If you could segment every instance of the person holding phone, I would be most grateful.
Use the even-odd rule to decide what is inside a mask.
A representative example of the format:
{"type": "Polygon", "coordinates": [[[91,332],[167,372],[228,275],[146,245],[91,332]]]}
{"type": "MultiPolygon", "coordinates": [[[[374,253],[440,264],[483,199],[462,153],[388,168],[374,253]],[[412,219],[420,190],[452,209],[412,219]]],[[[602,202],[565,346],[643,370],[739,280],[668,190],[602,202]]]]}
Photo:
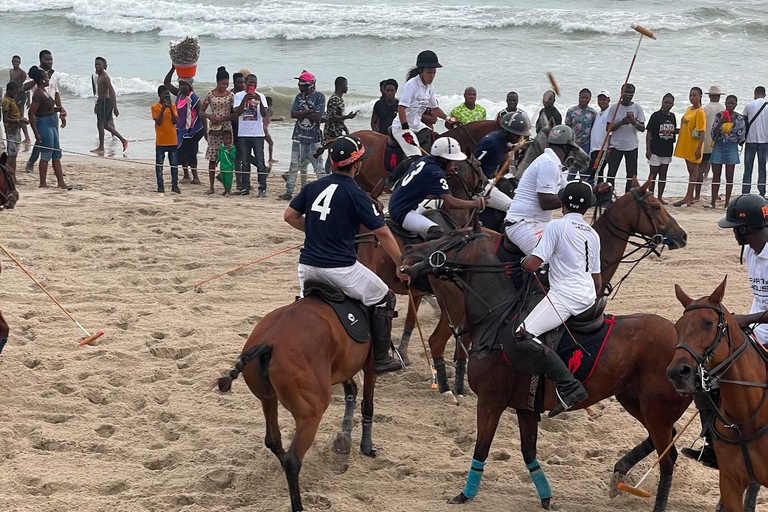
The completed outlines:
{"type": "MultiPolygon", "coordinates": [[[[357,112],[354,112],[344,115],[345,103],[343,99],[343,95],[348,92],[348,80],[344,77],[340,76],[335,79],[335,89],[334,93],[327,102],[324,141],[333,140],[350,132],[343,121],[356,118],[357,112]]],[[[331,173],[331,161],[327,158],[325,168],[327,174],[331,173]]]]}
{"type": "Polygon", "coordinates": [[[172,186],[172,192],[180,195],[181,191],[178,186],[178,154],[176,125],[178,117],[178,110],[171,100],[170,91],[162,84],[158,89],[159,101],[151,107],[152,118],[155,124],[156,140],[156,167],[157,193],[164,193],[163,172],[164,157],[167,153],[171,170],[172,186]]]}
{"type": "Polygon", "coordinates": [[[268,169],[265,162],[264,153],[265,131],[264,120],[268,117],[266,97],[261,93],[256,91],[258,80],[255,74],[249,74],[246,78],[246,86],[245,91],[238,92],[234,98],[234,105],[238,119],[238,146],[242,161],[241,171],[237,176],[237,183],[241,194],[248,195],[251,187],[250,175],[252,162],[256,164],[259,194],[260,198],[266,197],[268,169]]]}

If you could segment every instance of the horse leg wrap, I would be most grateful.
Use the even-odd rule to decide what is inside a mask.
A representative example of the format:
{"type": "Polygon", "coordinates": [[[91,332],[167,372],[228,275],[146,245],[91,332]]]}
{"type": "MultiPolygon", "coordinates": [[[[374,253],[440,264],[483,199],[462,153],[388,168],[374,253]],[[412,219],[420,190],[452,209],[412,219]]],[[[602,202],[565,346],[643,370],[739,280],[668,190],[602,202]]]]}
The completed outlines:
{"type": "Polygon", "coordinates": [[[550,485],[546,475],[540,465],[537,459],[535,459],[530,463],[525,466],[529,470],[531,478],[537,490],[538,495],[541,500],[553,497],[550,485]]]}
{"type": "Polygon", "coordinates": [[[484,467],[486,463],[478,461],[473,458],[471,463],[471,467],[468,474],[465,486],[462,493],[466,498],[472,499],[477,495],[482,478],[484,467]]]}
{"type": "Polygon", "coordinates": [[[353,427],[354,421],[354,416],[356,401],[356,397],[353,395],[347,395],[345,398],[345,410],[343,419],[342,424],[342,432],[351,432],[353,427]]]}
{"type": "Polygon", "coordinates": [[[455,391],[457,395],[464,395],[465,393],[464,383],[465,379],[467,360],[465,359],[459,359],[456,363],[455,367],[456,371],[455,380],[455,391]]]}
{"type": "Polygon", "coordinates": [[[0,337],[0,354],[1,354],[3,349],[7,342],[7,337],[0,337]]]}
{"type": "Polygon", "coordinates": [[[437,374],[437,378],[439,387],[439,392],[444,393],[451,390],[448,383],[446,368],[444,358],[433,358],[434,366],[437,374]]]}
{"type": "Polygon", "coordinates": [[[654,451],[654,447],[650,438],[646,438],[642,443],[636,446],[616,463],[614,470],[622,475],[626,475],[632,467],[645,458],[654,451]]]}
{"type": "Polygon", "coordinates": [[[373,449],[372,436],[372,425],[373,421],[371,416],[367,416],[363,415],[362,428],[361,450],[365,453],[369,453],[373,449]]]}
{"type": "Polygon", "coordinates": [[[406,357],[410,339],[412,333],[412,329],[406,328],[403,331],[400,344],[398,349],[402,357],[406,357]]]}

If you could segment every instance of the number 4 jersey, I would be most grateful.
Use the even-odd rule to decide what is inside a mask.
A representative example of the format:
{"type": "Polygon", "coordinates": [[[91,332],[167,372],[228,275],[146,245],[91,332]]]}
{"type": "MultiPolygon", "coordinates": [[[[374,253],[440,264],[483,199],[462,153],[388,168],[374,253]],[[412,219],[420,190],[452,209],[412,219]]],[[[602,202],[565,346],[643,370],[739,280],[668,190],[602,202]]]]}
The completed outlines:
{"type": "Polygon", "coordinates": [[[328,268],[348,267],[356,262],[355,237],[361,224],[370,230],[375,230],[385,225],[382,217],[371,199],[357,184],[351,177],[335,173],[305,186],[291,202],[290,207],[305,216],[305,240],[299,263],[315,267],[328,268]]]}
{"type": "Polygon", "coordinates": [[[422,158],[413,165],[398,183],[390,198],[389,207],[390,215],[400,226],[408,213],[415,210],[423,200],[451,193],[445,177],[445,172],[435,161],[434,157],[428,156],[422,158]]]}

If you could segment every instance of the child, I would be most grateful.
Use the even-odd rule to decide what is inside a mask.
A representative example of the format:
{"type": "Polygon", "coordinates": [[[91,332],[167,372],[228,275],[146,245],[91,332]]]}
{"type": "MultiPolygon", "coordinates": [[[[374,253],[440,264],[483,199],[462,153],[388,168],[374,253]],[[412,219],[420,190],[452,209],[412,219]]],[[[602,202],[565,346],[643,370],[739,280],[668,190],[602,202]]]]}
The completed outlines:
{"type": "Polygon", "coordinates": [[[172,186],[172,192],[180,195],[181,191],[178,186],[178,155],[176,125],[178,114],[176,107],[171,100],[170,91],[162,84],[158,89],[159,101],[151,107],[152,118],[155,122],[156,142],[156,167],[157,193],[164,193],[163,176],[163,165],[166,153],[168,154],[169,164],[171,168],[172,186]]]}
{"type": "Polygon", "coordinates": [[[273,101],[272,97],[266,97],[268,108],[267,112],[267,116],[264,120],[264,124],[265,138],[268,144],[268,148],[269,158],[268,162],[269,166],[268,166],[271,171],[271,165],[279,162],[273,159],[274,142],[270,134],[268,129],[269,125],[272,121],[282,121],[285,119],[282,117],[272,117],[273,113],[273,101]]]}
{"type": "Polygon", "coordinates": [[[230,194],[233,178],[233,173],[235,165],[236,153],[236,149],[232,143],[233,137],[231,131],[225,130],[223,133],[223,143],[220,145],[218,158],[220,165],[220,172],[221,181],[224,187],[224,191],[221,195],[226,195],[230,194]]]}
{"type": "Polygon", "coordinates": [[[21,128],[28,123],[27,119],[22,117],[15,99],[18,95],[20,87],[18,83],[14,82],[7,83],[5,96],[2,101],[2,116],[4,124],[6,136],[6,152],[8,156],[7,164],[14,183],[17,183],[16,174],[16,163],[17,157],[21,143],[21,128]]]}

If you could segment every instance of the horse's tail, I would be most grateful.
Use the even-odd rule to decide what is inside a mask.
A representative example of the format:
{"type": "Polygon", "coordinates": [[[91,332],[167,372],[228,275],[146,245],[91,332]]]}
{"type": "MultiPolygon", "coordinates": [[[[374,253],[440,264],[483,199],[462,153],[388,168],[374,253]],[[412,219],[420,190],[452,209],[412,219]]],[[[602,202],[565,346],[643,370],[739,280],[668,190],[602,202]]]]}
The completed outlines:
{"type": "Polygon", "coordinates": [[[242,352],[237,362],[226,377],[221,377],[216,381],[216,385],[221,392],[230,392],[232,383],[250,362],[256,358],[260,358],[261,374],[263,378],[268,379],[268,366],[273,349],[272,345],[262,344],[258,344],[242,352]]]}

